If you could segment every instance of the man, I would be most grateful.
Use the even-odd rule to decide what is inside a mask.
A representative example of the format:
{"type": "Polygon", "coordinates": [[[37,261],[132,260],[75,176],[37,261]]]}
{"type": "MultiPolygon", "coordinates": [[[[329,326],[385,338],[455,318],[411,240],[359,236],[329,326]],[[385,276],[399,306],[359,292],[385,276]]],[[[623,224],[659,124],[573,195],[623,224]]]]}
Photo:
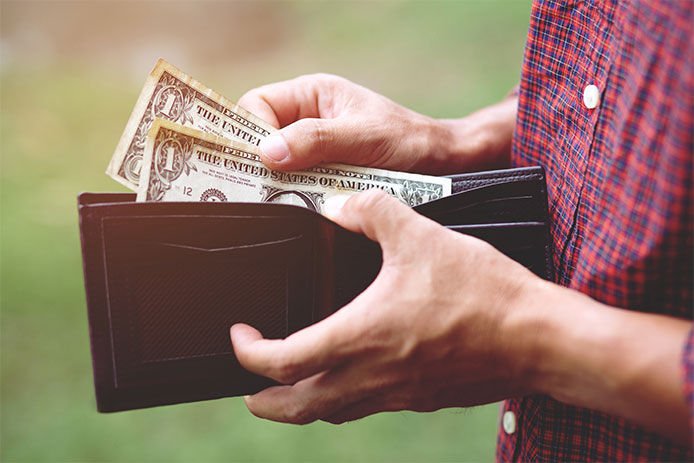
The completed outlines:
{"type": "Polygon", "coordinates": [[[331,161],[434,174],[539,164],[546,168],[556,281],[546,283],[480,240],[446,230],[384,194],[368,192],[326,205],[329,216],[339,224],[381,243],[384,259],[382,270],[370,288],[334,315],[283,340],[265,340],[257,330],[242,324],[231,328],[231,337],[238,359],[247,369],[283,383],[246,398],[247,406],[258,417],[303,424],[319,419],[338,423],[386,410],[430,411],[444,407],[467,406],[505,399],[497,452],[499,460],[692,460],[692,400],[694,360],[692,325],[692,163],[694,144],[694,73],[692,69],[694,2],[619,1],[597,2],[536,1],[533,7],[519,91],[497,104],[458,120],[435,120],[410,111],[362,87],[334,76],[316,75],[261,87],[246,94],[239,103],[282,130],[260,145],[263,161],[272,169],[293,170],[331,161]]]}

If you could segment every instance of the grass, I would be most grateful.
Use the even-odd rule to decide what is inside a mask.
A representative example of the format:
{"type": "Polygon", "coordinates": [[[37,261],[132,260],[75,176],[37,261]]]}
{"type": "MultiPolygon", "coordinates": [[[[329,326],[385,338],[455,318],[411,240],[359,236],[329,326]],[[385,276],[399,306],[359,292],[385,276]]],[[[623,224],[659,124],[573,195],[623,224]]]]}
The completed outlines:
{"type": "MultiPolygon", "coordinates": [[[[0,95],[1,212],[0,245],[1,399],[0,460],[5,461],[391,461],[486,461],[493,458],[497,415],[497,405],[424,414],[404,412],[378,415],[340,426],[317,423],[302,427],[265,422],[252,417],[237,398],[106,415],[95,412],[76,211],[76,195],[81,191],[119,191],[123,189],[103,174],[145,76],[136,82],[113,70],[117,65],[96,65],[79,57],[61,56],[45,64],[16,61],[2,67],[0,95]]],[[[242,68],[232,71],[229,63],[202,63],[188,71],[233,99],[254,85],[319,70],[342,74],[415,109],[440,118],[461,115],[501,97],[518,80],[529,2],[460,2],[309,2],[284,5],[287,25],[278,43],[264,51],[266,59],[244,59],[242,68]]]]}

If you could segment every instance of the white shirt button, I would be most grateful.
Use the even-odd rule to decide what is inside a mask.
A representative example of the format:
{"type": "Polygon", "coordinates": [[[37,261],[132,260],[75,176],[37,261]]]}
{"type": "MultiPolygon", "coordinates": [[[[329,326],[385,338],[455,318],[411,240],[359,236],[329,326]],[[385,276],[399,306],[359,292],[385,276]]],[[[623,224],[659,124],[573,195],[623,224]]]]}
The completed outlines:
{"type": "Polygon", "coordinates": [[[503,414],[502,423],[504,431],[508,434],[513,434],[516,430],[516,419],[515,414],[511,411],[507,411],[503,414]]]}
{"type": "Polygon", "coordinates": [[[586,108],[593,109],[597,107],[599,103],[600,96],[600,92],[597,86],[590,84],[585,87],[583,95],[583,102],[586,108]]]}

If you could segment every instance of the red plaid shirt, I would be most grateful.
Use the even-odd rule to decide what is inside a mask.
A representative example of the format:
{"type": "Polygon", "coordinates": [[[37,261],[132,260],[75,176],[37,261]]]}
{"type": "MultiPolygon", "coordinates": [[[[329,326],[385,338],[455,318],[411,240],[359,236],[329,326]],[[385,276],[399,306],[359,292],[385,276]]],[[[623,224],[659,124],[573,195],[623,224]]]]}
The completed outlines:
{"type": "MultiPolygon", "coordinates": [[[[694,99],[693,46],[694,2],[687,0],[600,1],[540,0],[533,4],[520,86],[518,118],[512,153],[514,165],[541,165],[546,168],[557,283],[582,292],[604,303],[619,307],[692,319],[693,258],[693,205],[694,99]],[[597,93],[585,88],[595,84],[597,93]]],[[[625,420],[594,411],[563,404],[543,395],[506,400],[502,412],[510,411],[506,425],[500,424],[497,454],[498,460],[586,460],[590,461],[641,460],[692,461],[692,450],[625,420]]],[[[692,405],[694,350],[692,334],[682,356],[683,390],[692,405]]]]}

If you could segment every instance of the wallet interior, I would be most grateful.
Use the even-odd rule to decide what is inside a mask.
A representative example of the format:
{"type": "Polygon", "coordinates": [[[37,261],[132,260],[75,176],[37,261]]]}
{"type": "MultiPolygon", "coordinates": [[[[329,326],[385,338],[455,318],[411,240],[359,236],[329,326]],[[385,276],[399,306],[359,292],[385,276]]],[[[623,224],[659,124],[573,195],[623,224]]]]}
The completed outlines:
{"type": "MultiPolygon", "coordinates": [[[[282,338],[330,315],[362,292],[375,278],[382,264],[379,244],[344,229],[311,210],[288,205],[261,203],[136,203],[134,194],[84,193],[79,196],[80,225],[97,406],[104,412],[254,393],[274,383],[268,379],[247,372],[238,364],[229,340],[229,326],[241,322],[254,326],[267,338],[282,338]]],[[[547,208],[544,175],[540,167],[453,176],[453,195],[418,206],[413,209],[453,230],[484,239],[543,278],[551,278],[547,223],[547,208]]]]}

